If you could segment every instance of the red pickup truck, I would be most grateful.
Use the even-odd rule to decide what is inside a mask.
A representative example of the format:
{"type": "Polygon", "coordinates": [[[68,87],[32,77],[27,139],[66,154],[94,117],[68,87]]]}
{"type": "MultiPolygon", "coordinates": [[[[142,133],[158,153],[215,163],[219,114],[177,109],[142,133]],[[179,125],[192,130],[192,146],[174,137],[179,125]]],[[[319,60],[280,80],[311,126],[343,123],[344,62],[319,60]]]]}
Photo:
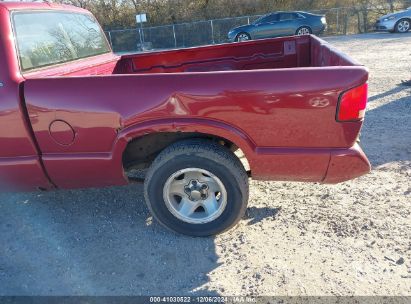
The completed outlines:
{"type": "Polygon", "coordinates": [[[249,177],[262,180],[339,183],[362,175],[370,171],[370,163],[357,143],[367,101],[368,70],[315,36],[308,35],[121,56],[113,54],[103,32],[93,16],[88,11],[70,6],[47,3],[0,2],[0,188],[5,191],[22,191],[64,189],[125,185],[135,180],[127,173],[134,169],[148,169],[144,181],[145,199],[154,217],[165,226],[177,232],[198,236],[212,235],[230,229],[242,216],[247,206],[249,177]],[[237,156],[237,150],[242,152],[249,165],[247,169],[237,156]]]}

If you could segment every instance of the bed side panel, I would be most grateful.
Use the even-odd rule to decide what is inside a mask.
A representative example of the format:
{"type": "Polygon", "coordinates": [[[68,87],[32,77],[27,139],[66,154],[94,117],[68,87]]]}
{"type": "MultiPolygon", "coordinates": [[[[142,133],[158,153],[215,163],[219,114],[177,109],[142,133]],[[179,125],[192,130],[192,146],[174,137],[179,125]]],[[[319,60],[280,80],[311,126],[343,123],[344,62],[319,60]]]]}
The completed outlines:
{"type": "MultiPolygon", "coordinates": [[[[300,166],[302,171],[291,172],[286,168],[277,167],[278,179],[319,181],[323,178],[329,159],[328,149],[351,147],[356,141],[362,122],[339,123],[334,119],[339,95],[348,88],[367,82],[368,73],[364,67],[326,67],[322,68],[301,68],[277,70],[237,71],[223,71],[212,73],[176,73],[65,78],[33,79],[25,83],[25,97],[33,129],[43,154],[43,161],[51,178],[58,186],[70,188],[114,184],[122,184],[126,182],[121,165],[121,154],[116,146],[119,134],[128,128],[151,122],[167,119],[168,125],[158,131],[170,132],[178,130],[174,122],[201,120],[206,126],[217,122],[239,131],[252,143],[253,151],[252,164],[259,164],[260,176],[275,178],[260,165],[265,162],[279,162],[297,163],[304,158],[305,166],[300,166]],[[70,128],[50,128],[55,121],[66,123],[70,128]],[[68,139],[71,133],[73,140],[67,144],[57,143],[56,138],[68,139]],[[312,149],[325,148],[318,153],[312,153],[312,149]]],[[[195,126],[188,131],[196,132],[195,126]]]]}
{"type": "Polygon", "coordinates": [[[360,64],[348,56],[331,45],[327,42],[315,36],[311,36],[311,66],[315,67],[336,66],[356,66],[360,65],[360,64]]]}

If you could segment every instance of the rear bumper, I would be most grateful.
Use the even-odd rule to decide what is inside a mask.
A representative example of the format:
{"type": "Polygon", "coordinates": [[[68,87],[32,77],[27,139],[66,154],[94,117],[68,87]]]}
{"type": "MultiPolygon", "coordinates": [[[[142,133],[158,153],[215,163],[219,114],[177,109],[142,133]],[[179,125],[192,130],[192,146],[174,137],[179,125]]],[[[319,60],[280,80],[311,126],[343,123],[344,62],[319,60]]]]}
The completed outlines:
{"type": "Polygon", "coordinates": [[[332,151],[330,155],[330,160],[326,174],[323,183],[334,184],[342,182],[356,178],[365,174],[369,173],[371,169],[371,165],[366,156],[359,145],[357,144],[350,149],[338,150],[332,151]]]}
{"type": "Polygon", "coordinates": [[[350,148],[302,148],[298,149],[280,148],[257,148],[256,152],[250,162],[250,165],[253,179],[262,180],[291,181],[308,182],[318,182],[328,184],[335,184],[356,178],[370,172],[371,166],[366,156],[358,144],[350,148]]]}

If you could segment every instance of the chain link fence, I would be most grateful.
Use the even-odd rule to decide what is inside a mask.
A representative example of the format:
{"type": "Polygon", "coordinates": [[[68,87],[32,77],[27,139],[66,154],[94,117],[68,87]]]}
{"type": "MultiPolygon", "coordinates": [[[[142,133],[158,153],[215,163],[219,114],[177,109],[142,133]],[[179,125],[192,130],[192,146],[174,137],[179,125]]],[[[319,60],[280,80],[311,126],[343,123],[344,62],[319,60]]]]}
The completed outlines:
{"type": "MultiPolygon", "coordinates": [[[[227,35],[230,29],[242,25],[251,23],[261,16],[255,15],[253,16],[247,16],[231,18],[217,19],[205,21],[158,26],[131,29],[106,31],[106,33],[114,52],[137,52],[142,50],[169,49],[191,47],[212,44],[216,44],[228,42],[227,35]]],[[[373,29],[371,26],[375,20],[385,12],[384,8],[380,9],[367,9],[365,14],[357,8],[339,8],[315,11],[311,11],[312,13],[325,15],[327,20],[327,31],[322,35],[342,35],[366,32],[373,29]]]]}

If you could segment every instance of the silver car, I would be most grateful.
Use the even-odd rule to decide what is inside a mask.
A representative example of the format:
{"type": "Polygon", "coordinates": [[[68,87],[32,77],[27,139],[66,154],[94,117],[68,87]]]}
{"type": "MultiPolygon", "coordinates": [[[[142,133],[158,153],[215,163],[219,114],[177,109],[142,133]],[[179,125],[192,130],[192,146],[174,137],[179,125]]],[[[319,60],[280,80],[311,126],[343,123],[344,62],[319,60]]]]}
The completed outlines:
{"type": "Polygon", "coordinates": [[[393,32],[404,33],[408,32],[411,28],[411,7],[410,7],[404,11],[399,12],[386,15],[378,19],[375,25],[375,30],[380,31],[386,31],[393,32]]]}
{"type": "Polygon", "coordinates": [[[237,42],[255,39],[261,39],[282,36],[294,35],[321,34],[326,28],[326,19],[324,15],[318,15],[305,12],[295,11],[297,12],[276,12],[261,17],[252,23],[250,24],[237,27],[230,30],[228,34],[228,39],[233,42],[237,42]]]}

